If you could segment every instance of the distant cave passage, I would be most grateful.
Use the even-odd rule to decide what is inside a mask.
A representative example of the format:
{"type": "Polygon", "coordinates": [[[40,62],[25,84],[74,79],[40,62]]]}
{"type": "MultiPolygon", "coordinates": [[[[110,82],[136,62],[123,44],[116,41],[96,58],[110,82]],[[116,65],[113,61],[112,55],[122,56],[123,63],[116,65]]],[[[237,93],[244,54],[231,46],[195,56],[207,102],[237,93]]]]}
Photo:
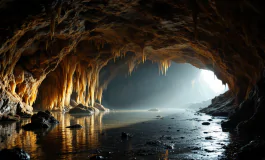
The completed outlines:
{"type": "Polygon", "coordinates": [[[107,88],[103,93],[103,105],[112,108],[129,109],[158,108],[178,108],[191,103],[198,103],[203,101],[210,100],[216,96],[223,93],[228,90],[228,85],[223,85],[221,81],[217,79],[212,71],[198,69],[189,64],[178,64],[173,62],[165,75],[159,74],[158,65],[153,63],[150,61],[146,61],[145,63],[141,64],[129,75],[125,73],[117,75],[109,84],[107,88]]]}

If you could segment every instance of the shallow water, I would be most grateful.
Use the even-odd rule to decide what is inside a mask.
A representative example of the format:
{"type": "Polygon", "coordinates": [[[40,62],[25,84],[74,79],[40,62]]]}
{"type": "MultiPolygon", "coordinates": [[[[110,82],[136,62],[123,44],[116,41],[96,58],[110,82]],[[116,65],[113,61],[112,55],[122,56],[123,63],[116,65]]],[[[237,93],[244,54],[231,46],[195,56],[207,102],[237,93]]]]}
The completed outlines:
{"type": "Polygon", "coordinates": [[[164,110],[159,112],[139,111],[112,111],[108,113],[100,113],[90,116],[73,116],[56,112],[52,114],[60,121],[60,124],[53,127],[47,130],[31,131],[26,131],[21,129],[21,125],[27,124],[31,121],[27,118],[20,123],[0,123],[0,149],[7,148],[11,148],[16,146],[20,147],[30,154],[31,159],[89,159],[95,155],[101,155],[110,159],[119,159],[123,160],[130,159],[158,160],[179,159],[219,159],[224,156],[223,154],[225,146],[229,144],[230,140],[230,135],[226,132],[222,132],[220,124],[222,118],[213,118],[207,115],[201,114],[196,114],[191,110],[177,109],[179,110],[164,110]],[[84,127],[80,129],[69,129],[64,127],[78,123],[84,127]],[[126,132],[132,134],[133,138],[121,139],[121,132],[126,132]],[[150,145],[145,142],[157,140],[162,143],[160,145],[150,145]],[[208,119],[212,119],[210,126],[205,126],[200,123],[207,121],[208,119]],[[212,139],[206,141],[205,137],[211,136],[212,139]]]}

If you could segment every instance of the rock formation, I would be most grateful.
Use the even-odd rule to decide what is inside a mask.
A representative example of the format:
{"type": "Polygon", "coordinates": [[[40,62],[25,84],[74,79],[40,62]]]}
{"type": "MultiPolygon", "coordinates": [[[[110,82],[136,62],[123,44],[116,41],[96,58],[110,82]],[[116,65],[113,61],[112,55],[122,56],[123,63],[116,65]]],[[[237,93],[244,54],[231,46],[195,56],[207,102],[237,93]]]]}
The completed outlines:
{"type": "Polygon", "coordinates": [[[45,128],[46,129],[59,123],[59,121],[55,119],[53,115],[48,111],[42,112],[44,111],[39,111],[38,113],[33,115],[31,118],[31,123],[29,123],[23,126],[23,129],[28,130],[32,130],[41,129],[45,128]]]}
{"type": "MultiPolygon", "coordinates": [[[[101,102],[102,94],[113,74],[105,79],[100,79],[100,70],[110,62],[122,57],[130,75],[136,65],[148,59],[159,64],[160,72],[164,75],[172,60],[178,63],[189,63],[199,68],[212,70],[223,83],[229,86],[229,95],[235,97],[234,104],[235,109],[241,102],[248,103],[248,98],[253,89],[260,92],[258,82],[262,82],[265,55],[264,50],[264,30],[265,24],[264,17],[263,0],[250,1],[246,0],[237,0],[233,1],[223,0],[134,0],[30,0],[26,3],[18,0],[1,0],[0,5],[1,20],[0,27],[1,42],[0,55],[0,116],[11,113],[32,113],[33,105],[39,105],[42,109],[61,110],[66,106],[70,106],[71,94],[76,93],[75,101],[86,106],[94,106],[95,102],[101,102]],[[129,50],[135,54],[129,58],[125,58],[129,50]]],[[[263,98],[260,93],[254,101],[258,103],[263,102],[263,98]]],[[[258,107],[256,114],[263,114],[264,107],[258,107]]],[[[252,101],[248,106],[253,106],[252,101]]]]}

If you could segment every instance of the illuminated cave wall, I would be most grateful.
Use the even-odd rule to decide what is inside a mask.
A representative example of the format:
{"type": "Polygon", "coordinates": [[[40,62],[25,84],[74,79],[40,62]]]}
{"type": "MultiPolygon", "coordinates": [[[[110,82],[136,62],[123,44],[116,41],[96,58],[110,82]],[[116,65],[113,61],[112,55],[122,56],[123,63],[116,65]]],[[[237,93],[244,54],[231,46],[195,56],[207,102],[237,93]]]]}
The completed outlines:
{"type": "Polygon", "coordinates": [[[47,76],[40,87],[38,97],[39,99],[37,103],[40,105],[39,108],[53,110],[62,110],[66,106],[70,106],[70,99],[73,92],[75,92],[77,96],[75,100],[78,104],[80,103],[89,106],[93,106],[96,100],[101,101],[103,89],[103,86],[99,85],[99,73],[101,68],[105,66],[107,61],[102,61],[104,62],[98,61],[93,62],[91,61],[84,61],[78,60],[78,57],[69,55],[64,58],[56,69],[49,74],[47,76]]]}
{"type": "Polygon", "coordinates": [[[23,3],[18,0],[11,1],[3,0],[0,4],[0,17],[2,21],[0,27],[1,39],[0,58],[1,114],[10,112],[14,106],[19,106],[24,112],[32,112],[31,106],[39,95],[40,105],[46,109],[60,109],[64,106],[69,104],[69,97],[72,91],[78,91],[78,102],[92,105],[96,98],[100,100],[102,90],[99,84],[98,77],[99,70],[110,60],[124,55],[129,51],[134,52],[135,56],[125,63],[129,66],[129,74],[137,64],[148,59],[159,63],[162,74],[170,65],[170,61],[181,63],[190,63],[196,67],[212,70],[223,83],[227,83],[232,93],[241,101],[245,98],[247,94],[260,78],[261,73],[264,67],[264,11],[262,7],[262,0],[258,0],[254,2],[246,1],[203,0],[161,1],[143,0],[129,1],[115,0],[111,1],[83,0],[78,1],[66,0],[33,0],[23,3]],[[16,8],[20,5],[19,10],[16,8]]]}

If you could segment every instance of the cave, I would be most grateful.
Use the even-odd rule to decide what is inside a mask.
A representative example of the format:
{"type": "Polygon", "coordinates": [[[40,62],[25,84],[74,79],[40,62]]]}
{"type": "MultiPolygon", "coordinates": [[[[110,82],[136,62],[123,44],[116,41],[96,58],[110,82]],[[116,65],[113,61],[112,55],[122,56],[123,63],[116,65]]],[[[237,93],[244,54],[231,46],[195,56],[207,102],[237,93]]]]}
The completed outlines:
{"type": "MultiPolygon", "coordinates": [[[[223,133],[233,137],[231,143],[223,146],[224,152],[216,159],[263,159],[265,147],[265,119],[264,96],[265,74],[264,29],[265,25],[264,12],[264,2],[260,0],[253,1],[247,0],[154,0],[31,0],[25,1],[13,0],[1,0],[0,5],[0,46],[0,130],[2,138],[0,145],[0,159],[19,153],[26,157],[30,156],[34,159],[52,159],[56,157],[39,157],[37,152],[28,155],[19,149],[11,150],[15,145],[13,140],[17,141],[18,146],[30,153],[34,149],[38,148],[38,143],[43,144],[43,153],[50,153],[46,149],[53,145],[65,149],[66,153],[61,153],[59,158],[70,159],[66,155],[82,154],[89,152],[86,148],[82,148],[78,151],[69,149],[68,138],[61,144],[56,141],[53,132],[59,128],[78,123],[82,125],[71,126],[76,129],[86,125],[91,127],[78,130],[67,130],[67,133],[74,132],[77,137],[73,143],[79,143],[91,141],[95,146],[99,145],[91,137],[98,136],[104,136],[105,132],[95,133],[89,138],[94,126],[101,128],[101,121],[113,113],[104,105],[104,96],[108,91],[108,86],[120,73],[130,76],[136,72],[139,65],[146,63],[155,63],[158,67],[158,73],[165,76],[172,63],[189,64],[196,68],[211,71],[230,90],[212,99],[210,104],[195,113],[196,116],[209,116],[215,118],[226,117],[214,127],[222,127],[223,133]],[[22,147],[27,138],[17,138],[21,132],[36,140],[31,148],[22,147]],[[72,118],[68,114],[74,107],[90,116],[72,118]],[[36,123],[41,124],[42,134],[31,128],[39,127],[36,123]],[[47,138],[38,138],[42,135],[47,138]]],[[[205,157],[189,157],[187,158],[211,159],[215,151],[201,147],[193,150],[189,148],[189,153],[206,151],[205,157]]],[[[151,156],[148,151],[142,151],[134,152],[130,150],[126,152],[127,158],[147,159],[143,155],[151,156]]],[[[106,155],[94,152],[89,158],[99,159],[121,155],[112,150],[106,155]]],[[[172,159],[172,147],[167,146],[165,153],[159,154],[166,159],[172,159]]],[[[121,136],[130,139],[136,138],[123,131],[121,136]]],[[[181,125],[187,124],[181,121],[175,121],[181,125]]],[[[156,146],[156,141],[148,143],[156,146]]],[[[140,127],[136,124],[131,126],[140,127]]]]}

